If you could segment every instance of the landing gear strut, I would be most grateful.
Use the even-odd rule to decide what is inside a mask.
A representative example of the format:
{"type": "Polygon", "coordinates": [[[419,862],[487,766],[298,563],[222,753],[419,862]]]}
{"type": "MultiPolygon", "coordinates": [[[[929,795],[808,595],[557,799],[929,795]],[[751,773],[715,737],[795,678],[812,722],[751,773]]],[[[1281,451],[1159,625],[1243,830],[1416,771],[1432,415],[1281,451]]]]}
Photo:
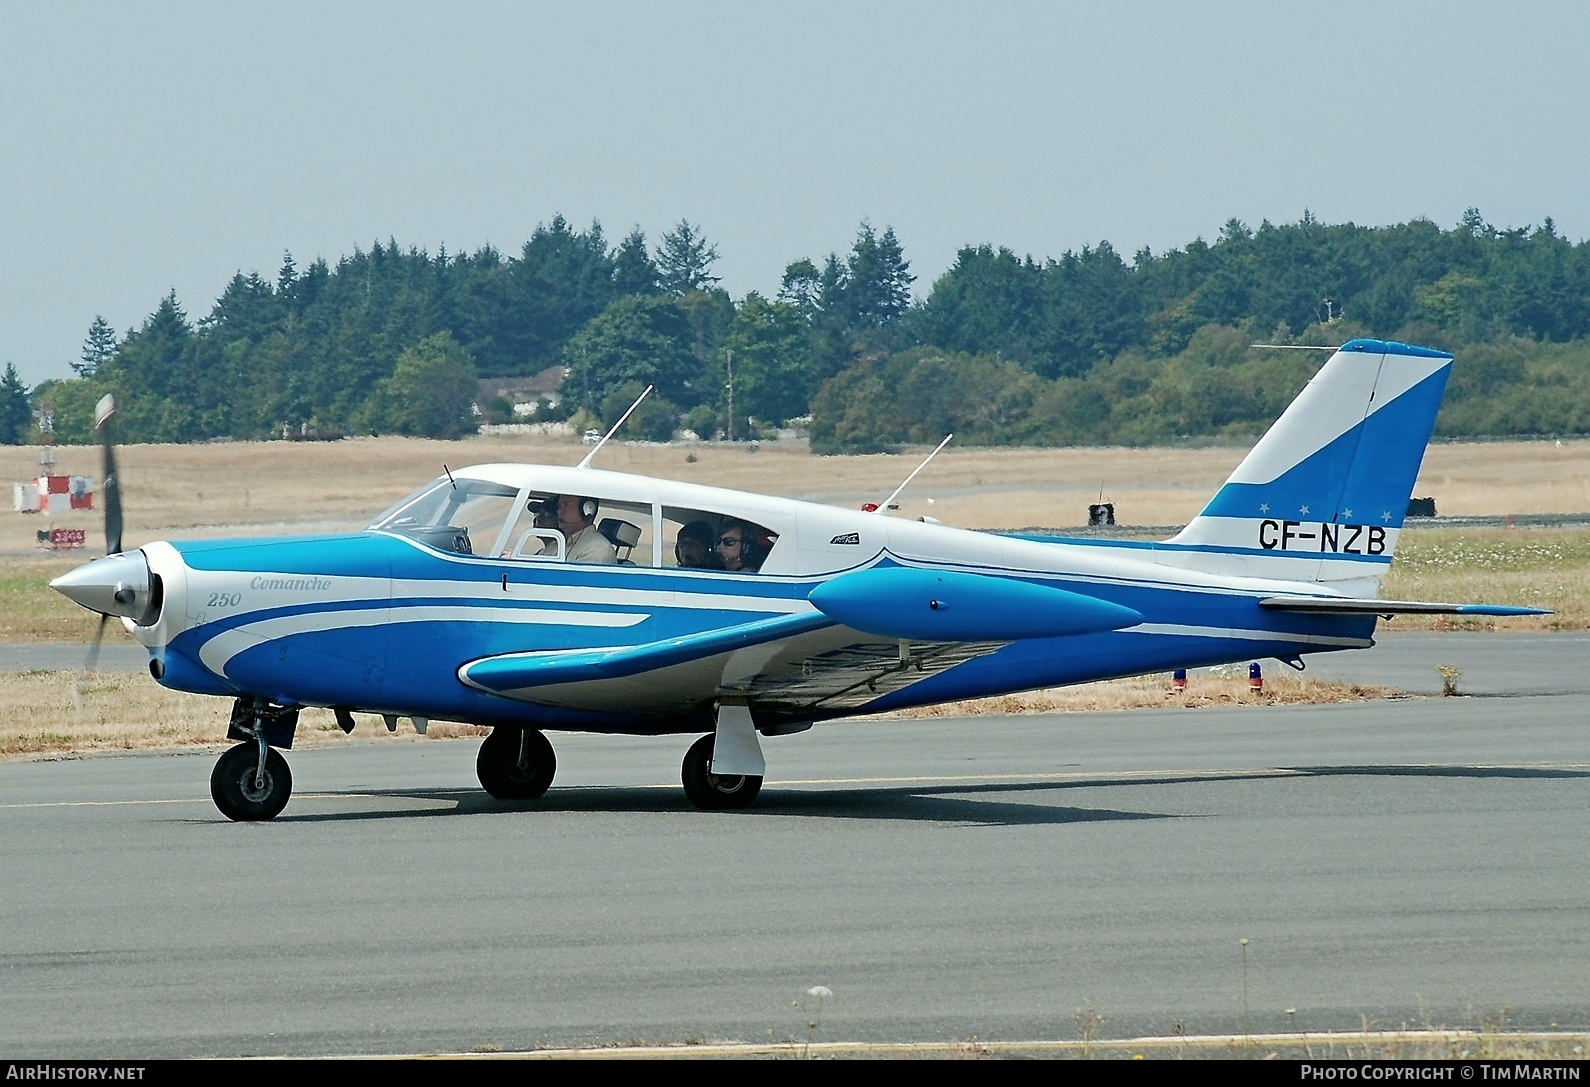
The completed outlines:
{"type": "Polygon", "coordinates": [[[291,748],[299,711],[292,708],[274,707],[266,703],[240,699],[234,705],[227,737],[243,741],[222,755],[212,773],[211,784],[212,798],[223,815],[235,821],[269,820],[281,812],[290,798],[292,787],[291,773],[286,761],[275,748],[291,748]]]}
{"type": "Polygon", "coordinates": [[[727,810],[743,808],[754,802],[762,786],[765,764],[754,722],[748,706],[741,702],[725,701],[718,706],[715,732],[698,740],[687,752],[682,767],[682,782],[688,799],[698,807],[710,810],[727,810]]]}
{"type": "Polygon", "coordinates": [[[483,741],[477,757],[477,775],[482,786],[491,796],[505,800],[527,800],[540,798],[550,786],[556,770],[556,758],[551,745],[540,731],[532,729],[509,729],[498,727],[483,741]]]}

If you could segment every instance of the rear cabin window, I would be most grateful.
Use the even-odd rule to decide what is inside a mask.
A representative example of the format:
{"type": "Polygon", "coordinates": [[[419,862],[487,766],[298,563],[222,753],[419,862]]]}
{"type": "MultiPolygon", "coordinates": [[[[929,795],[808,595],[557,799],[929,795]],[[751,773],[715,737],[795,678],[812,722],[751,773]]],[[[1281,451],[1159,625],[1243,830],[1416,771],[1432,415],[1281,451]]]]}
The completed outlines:
{"type": "Polygon", "coordinates": [[[663,565],[677,568],[746,573],[759,572],[777,543],[778,536],[763,525],[730,515],[716,512],[665,506],[663,510],[663,565]]]}

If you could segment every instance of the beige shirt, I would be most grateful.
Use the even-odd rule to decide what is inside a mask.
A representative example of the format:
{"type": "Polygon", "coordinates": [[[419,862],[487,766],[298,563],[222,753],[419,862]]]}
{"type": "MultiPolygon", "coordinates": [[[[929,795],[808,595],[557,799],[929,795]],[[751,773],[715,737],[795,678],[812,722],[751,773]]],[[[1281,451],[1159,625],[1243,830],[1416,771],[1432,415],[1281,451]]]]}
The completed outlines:
{"type": "Polygon", "coordinates": [[[568,540],[566,550],[566,561],[575,562],[613,564],[617,561],[615,548],[593,525],[581,530],[568,540]]]}

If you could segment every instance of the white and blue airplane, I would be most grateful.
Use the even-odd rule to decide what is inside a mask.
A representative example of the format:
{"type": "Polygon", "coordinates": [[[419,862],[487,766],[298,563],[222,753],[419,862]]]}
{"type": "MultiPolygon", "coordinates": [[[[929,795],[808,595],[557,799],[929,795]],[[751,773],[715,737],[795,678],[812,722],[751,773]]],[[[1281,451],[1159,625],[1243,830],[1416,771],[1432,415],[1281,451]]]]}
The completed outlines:
{"type": "Polygon", "coordinates": [[[286,760],[301,707],[329,707],[350,731],[355,711],[409,719],[420,732],[434,719],[492,727],[476,759],[480,784],[498,799],[539,798],[554,779],[555,755],[543,732],[569,730],[621,734],[703,733],[682,762],[684,792],[703,809],[742,808],[756,800],[766,770],[760,737],[799,733],[820,720],[1173,669],[1273,657],[1301,669],[1306,654],[1371,647],[1377,618],[1404,613],[1545,614],[1533,608],[1378,600],[1453,360],[1449,353],[1361,338],[1338,349],[1192,522],[1170,541],[1140,542],[986,533],[858,511],[586,467],[491,463],[444,474],[380,515],[359,533],[326,536],[156,542],[123,553],[111,447],[106,441],[108,554],[51,582],[65,596],[123,624],[150,652],[150,674],[165,688],[234,700],[228,736],[241,741],[216,763],[211,793],[231,819],[270,819],[286,806],[292,785],[286,760]],[[544,514],[561,499],[560,528],[544,514]]]}

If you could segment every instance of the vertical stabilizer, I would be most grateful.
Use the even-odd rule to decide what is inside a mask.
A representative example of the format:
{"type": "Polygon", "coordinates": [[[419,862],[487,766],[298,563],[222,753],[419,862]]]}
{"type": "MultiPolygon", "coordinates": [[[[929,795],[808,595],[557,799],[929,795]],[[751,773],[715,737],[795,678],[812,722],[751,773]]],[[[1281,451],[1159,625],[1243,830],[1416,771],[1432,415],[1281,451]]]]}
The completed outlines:
{"type": "Polygon", "coordinates": [[[1365,594],[1372,594],[1390,562],[1448,378],[1453,357],[1444,352],[1392,342],[1357,339],[1339,348],[1250,452],[1197,518],[1168,543],[1189,548],[1182,564],[1299,580],[1361,583],[1365,594]],[[1210,565],[1193,558],[1196,552],[1209,555],[1210,565]]]}

